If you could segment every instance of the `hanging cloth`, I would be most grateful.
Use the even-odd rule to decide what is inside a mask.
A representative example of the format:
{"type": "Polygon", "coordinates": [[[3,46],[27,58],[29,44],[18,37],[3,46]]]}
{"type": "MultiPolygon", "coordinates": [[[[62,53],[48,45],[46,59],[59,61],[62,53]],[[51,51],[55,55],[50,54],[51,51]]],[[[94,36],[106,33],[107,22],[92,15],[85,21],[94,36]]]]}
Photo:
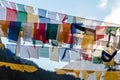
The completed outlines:
{"type": "Polygon", "coordinates": [[[107,28],[106,26],[96,26],[96,40],[98,40],[104,38],[105,33],[107,28]]]}
{"type": "Polygon", "coordinates": [[[48,11],[48,16],[47,17],[51,19],[56,20],[57,13],[52,11],[48,11]]]}
{"type": "Polygon", "coordinates": [[[73,39],[70,37],[74,36],[71,34],[71,24],[65,23],[62,24],[63,34],[63,42],[66,43],[70,44],[74,42],[71,42],[70,38],[73,39]]]}
{"type": "Polygon", "coordinates": [[[105,51],[103,49],[102,54],[102,56],[101,57],[104,62],[110,62],[114,57],[117,53],[117,50],[114,51],[112,55],[111,55],[105,51]],[[106,59],[106,57],[107,57],[107,58],[106,59]]]}
{"type": "Polygon", "coordinates": [[[40,40],[44,43],[48,42],[48,40],[46,38],[46,23],[34,23],[34,40],[40,40]]]}
{"type": "Polygon", "coordinates": [[[61,23],[60,25],[59,23],[58,28],[57,40],[60,45],[62,45],[63,41],[63,28],[61,23]]]}
{"type": "Polygon", "coordinates": [[[8,44],[6,44],[6,48],[7,56],[16,56],[16,45],[8,44]]]}
{"type": "Polygon", "coordinates": [[[42,9],[38,9],[38,15],[42,17],[46,17],[47,10],[42,9]]]}
{"type": "Polygon", "coordinates": [[[9,1],[5,1],[1,0],[1,4],[2,3],[4,7],[9,8],[11,8],[11,4],[10,6],[9,1]]]}
{"type": "Polygon", "coordinates": [[[16,4],[13,2],[9,2],[9,4],[10,4],[12,9],[16,10],[16,4]]]}
{"type": "Polygon", "coordinates": [[[50,50],[50,60],[57,61],[58,63],[59,59],[59,51],[57,47],[51,47],[50,50]]]}
{"type": "Polygon", "coordinates": [[[46,37],[47,39],[51,39],[56,40],[57,38],[58,25],[59,24],[48,24],[50,23],[47,24],[46,37]]]}
{"type": "Polygon", "coordinates": [[[27,46],[25,46],[21,45],[20,48],[20,57],[25,58],[30,58],[30,54],[29,54],[27,46]]]}
{"type": "Polygon", "coordinates": [[[6,19],[8,21],[16,21],[17,19],[17,11],[13,9],[7,8],[6,19]]]}
{"type": "Polygon", "coordinates": [[[67,19],[67,15],[66,14],[58,13],[59,21],[63,22],[67,19]]]}
{"type": "Polygon", "coordinates": [[[28,46],[27,49],[28,47],[28,51],[30,55],[30,58],[37,58],[38,59],[39,58],[38,51],[38,47],[28,46]]]}
{"type": "Polygon", "coordinates": [[[81,48],[86,49],[93,49],[94,41],[94,36],[90,35],[84,35],[82,40],[81,47],[81,48]]]}
{"type": "Polygon", "coordinates": [[[17,3],[17,9],[18,11],[22,11],[25,12],[25,8],[24,5],[20,4],[17,3]]]}
{"type": "Polygon", "coordinates": [[[19,40],[18,39],[19,34],[21,25],[21,22],[14,22],[10,21],[10,22],[9,28],[8,39],[15,41],[19,40]]]}
{"type": "Polygon", "coordinates": [[[71,61],[80,61],[81,59],[81,52],[80,54],[81,50],[79,49],[71,49],[70,52],[71,57],[70,58],[71,61]]]}
{"type": "Polygon", "coordinates": [[[5,7],[1,7],[0,5],[0,20],[6,20],[6,13],[7,11],[5,7]]]}
{"type": "Polygon", "coordinates": [[[27,16],[27,22],[33,23],[38,22],[38,18],[39,20],[38,15],[33,15],[35,14],[28,13],[27,16]]]}
{"type": "Polygon", "coordinates": [[[33,33],[32,32],[33,28],[33,24],[31,23],[22,23],[23,31],[23,40],[26,41],[30,41],[31,42],[33,37],[33,33]]]}
{"type": "Polygon", "coordinates": [[[27,13],[34,13],[34,8],[31,6],[25,6],[25,9],[27,13]]]}
{"type": "Polygon", "coordinates": [[[39,47],[39,48],[38,52],[40,57],[47,58],[49,58],[49,47],[39,47]]]}
{"type": "Polygon", "coordinates": [[[73,23],[74,16],[68,15],[67,16],[67,22],[69,23],[73,23]]]}
{"type": "Polygon", "coordinates": [[[3,32],[5,37],[9,36],[8,35],[8,30],[10,22],[8,21],[0,21],[1,28],[3,32]]]}
{"type": "Polygon", "coordinates": [[[70,56],[69,49],[65,48],[60,48],[59,50],[60,60],[66,62],[70,62],[70,56]]]}
{"type": "Polygon", "coordinates": [[[43,17],[39,16],[39,22],[42,23],[50,23],[50,18],[43,17]]]}
{"type": "Polygon", "coordinates": [[[17,21],[24,22],[28,21],[27,20],[27,13],[22,11],[17,11],[17,21]]]}
{"type": "Polygon", "coordinates": [[[109,35],[108,40],[108,42],[106,46],[109,47],[109,43],[110,43],[111,36],[115,36],[118,28],[116,27],[107,27],[106,34],[108,34],[109,35]]]}
{"type": "Polygon", "coordinates": [[[85,28],[81,26],[83,26],[83,23],[72,23],[71,26],[71,33],[73,34],[77,33],[77,30],[84,31],[85,31],[85,28]]]}

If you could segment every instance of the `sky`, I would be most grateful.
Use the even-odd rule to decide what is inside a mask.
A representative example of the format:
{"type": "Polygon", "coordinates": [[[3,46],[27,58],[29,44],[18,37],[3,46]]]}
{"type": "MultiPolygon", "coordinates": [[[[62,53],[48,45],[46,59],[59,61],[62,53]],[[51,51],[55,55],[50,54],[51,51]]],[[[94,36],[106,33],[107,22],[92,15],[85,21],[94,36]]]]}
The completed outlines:
{"type": "MultiPolygon", "coordinates": [[[[120,24],[120,17],[119,19],[120,13],[120,0],[7,0],[9,1],[22,4],[32,6],[36,8],[39,8],[49,10],[51,11],[63,13],[75,16],[83,17],[89,19],[93,19],[103,21],[115,23],[120,24]]],[[[41,67],[45,69],[53,71],[55,67],[56,68],[60,68],[67,64],[68,63],[59,62],[55,62],[48,60],[50,59],[41,58],[41,59],[37,60],[39,59],[29,59],[32,60],[36,63],[41,67]]]]}

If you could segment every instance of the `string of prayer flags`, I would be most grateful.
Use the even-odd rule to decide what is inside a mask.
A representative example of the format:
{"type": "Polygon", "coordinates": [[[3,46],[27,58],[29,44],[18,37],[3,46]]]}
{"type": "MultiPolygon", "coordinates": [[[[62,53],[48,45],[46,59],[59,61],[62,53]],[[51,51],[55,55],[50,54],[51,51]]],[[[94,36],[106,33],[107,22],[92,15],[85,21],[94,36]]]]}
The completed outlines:
{"type": "Polygon", "coordinates": [[[23,39],[24,41],[28,41],[31,42],[33,37],[33,33],[32,32],[33,28],[33,24],[31,23],[22,23],[23,31],[23,39]]]}
{"type": "Polygon", "coordinates": [[[17,21],[23,22],[27,22],[27,13],[22,11],[17,11],[17,21]]]}
{"type": "Polygon", "coordinates": [[[16,21],[17,19],[17,11],[13,9],[7,8],[6,16],[6,20],[9,21],[16,21]]]}
{"type": "Polygon", "coordinates": [[[21,25],[21,22],[14,22],[10,21],[10,22],[9,28],[8,39],[15,41],[19,40],[18,39],[19,34],[21,25]]]}
{"type": "Polygon", "coordinates": [[[8,35],[8,30],[10,22],[11,21],[0,21],[2,31],[3,31],[5,37],[9,36],[8,35]]]}
{"type": "Polygon", "coordinates": [[[42,9],[38,9],[38,15],[42,17],[46,17],[47,11],[47,10],[42,9]]]}
{"type": "Polygon", "coordinates": [[[49,58],[49,47],[39,47],[39,51],[38,52],[40,57],[49,58]]]}
{"type": "Polygon", "coordinates": [[[0,20],[6,20],[6,8],[0,6],[0,20]]]}

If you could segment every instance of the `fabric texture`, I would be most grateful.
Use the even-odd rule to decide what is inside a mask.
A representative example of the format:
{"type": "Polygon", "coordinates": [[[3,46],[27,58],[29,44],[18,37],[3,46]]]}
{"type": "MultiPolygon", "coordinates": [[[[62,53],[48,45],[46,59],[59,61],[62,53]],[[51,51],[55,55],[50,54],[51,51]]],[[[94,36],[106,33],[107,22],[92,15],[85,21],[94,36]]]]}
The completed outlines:
{"type": "Polygon", "coordinates": [[[16,21],[17,19],[17,11],[13,9],[7,8],[6,19],[8,21],[16,21]]]}
{"type": "Polygon", "coordinates": [[[101,58],[102,57],[93,57],[93,63],[96,64],[103,64],[103,62],[101,58]]]}
{"type": "Polygon", "coordinates": [[[57,13],[56,12],[48,11],[48,17],[47,15],[48,18],[56,20],[56,17],[57,13]]]}
{"type": "Polygon", "coordinates": [[[25,12],[25,8],[24,5],[20,4],[17,4],[17,9],[18,11],[22,11],[25,12]]]}
{"type": "Polygon", "coordinates": [[[28,21],[27,20],[27,13],[22,11],[17,11],[18,15],[17,13],[17,21],[24,22],[28,21]]]}
{"type": "Polygon", "coordinates": [[[83,27],[82,28],[83,24],[83,23],[72,23],[71,26],[71,33],[73,34],[77,33],[77,30],[86,31],[82,29],[83,27]]]}
{"type": "Polygon", "coordinates": [[[60,60],[66,62],[70,62],[70,55],[69,50],[68,50],[65,48],[60,48],[59,51],[60,60]]]}
{"type": "Polygon", "coordinates": [[[28,46],[27,49],[28,47],[28,51],[30,55],[30,58],[39,58],[38,51],[38,47],[28,46]]]}
{"type": "Polygon", "coordinates": [[[63,42],[65,43],[69,43],[67,44],[72,43],[72,42],[67,41],[69,40],[69,36],[71,32],[71,24],[64,23],[63,25],[62,23],[62,27],[63,31],[62,30],[63,34],[62,33],[63,37],[63,42]]]}
{"type": "Polygon", "coordinates": [[[25,9],[27,13],[34,13],[34,8],[31,6],[25,6],[25,9]]]}
{"type": "Polygon", "coordinates": [[[58,13],[59,21],[63,22],[67,19],[67,15],[66,14],[58,13]]]}
{"type": "Polygon", "coordinates": [[[21,25],[21,22],[10,22],[9,28],[8,39],[15,41],[19,40],[18,39],[19,34],[21,25]]]}
{"type": "Polygon", "coordinates": [[[71,57],[70,58],[71,61],[80,61],[81,60],[81,56],[80,49],[71,49],[70,52],[71,57]]]}
{"type": "Polygon", "coordinates": [[[110,34],[116,35],[117,29],[119,28],[115,27],[107,27],[106,32],[106,34],[112,33],[110,34]]]}
{"type": "Polygon", "coordinates": [[[44,17],[46,17],[47,10],[42,9],[38,9],[38,15],[44,17]]]}
{"type": "Polygon", "coordinates": [[[94,41],[94,36],[88,35],[84,35],[82,40],[81,47],[81,48],[86,49],[93,49],[94,41]]]}
{"type": "Polygon", "coordinates": [[[34,23],[34,40],[39,40],[43,42],[44,43],[48,42],[48,40],[46,38],[46,28],[47,24],[45,23],[34,23]]]}
{"type": "Polygon", "coordinates": [[[45,58],[49,58],[49,47],[39,47],[39,56],[45,58]]]}
{"type": "Polygon", "coordinates": [[[50,18],[43,17],[39,16],[39,22],[42,23],[50,23],[50,18]]]}
{"type": "Polygon", "coordinates": [[[32,32],[33,28],[33,24],[31,23],[22,23],[23,31],[23,39],[24,41],[28,41],[31,42],[33,37],[33,33],[32,32]]]}
{"type": "Polygon", "coordinates": [[[67,22],[69,23],[73,23],[74,16],[68,15],[67,16],[67,22]]]}
{"type": "Polygon", "coordinates": [[[46,37],[47,39],[51,39],[56,40],[57,36],[58,26],[58,24],[47,24],[46,37]]]}
{"type": "Polygon", "coordinates": [[[11,6],[8,1],[1,1],[4,7],[9,8],[11,8],[11,6]]]}
{"type": "Polygon", "coordinates": [[[55,61],[57,61],[58,63],[59,59],[59,51],[57,47],[51,47],[50,50],[50,60],[55,61]]]}
{"type": "Polygon", "coordinates": [[[33,23],[38,22],[38,18],[39,20],[38,16],[30,13],[28,13],[27,16],[27,22],[33,23]]]}
{"type": "Polygon", "coordinates": [[[9,2],[9,4],[10,4],[12,9],[16,10],[16,4],[13,2],[9,2]]]}
{"type": "Polygon", "coordinates": [[[7,11],[6,13],[6,8],[0,6],[0,20],[6,20],[6,15],[7,11]]]}
{"type": "Polygon", "coordinates": [[[7,56],[16,56],[16,45],[8,44],[6,44],[6,48],[7,56]]]}
{"type": "Polygon", "coordinates": [[[20,57],[25,58],[30,58],[30,53],[29,55],[27,46],[22,46],[21,44],[20,49],[20,57]]]}

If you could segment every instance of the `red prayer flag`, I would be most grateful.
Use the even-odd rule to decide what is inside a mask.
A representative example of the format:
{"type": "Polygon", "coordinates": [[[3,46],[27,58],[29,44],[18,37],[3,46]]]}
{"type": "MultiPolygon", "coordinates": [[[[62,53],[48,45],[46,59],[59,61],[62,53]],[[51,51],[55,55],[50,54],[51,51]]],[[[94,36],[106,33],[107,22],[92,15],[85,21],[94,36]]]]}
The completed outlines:
{"type": "Polygon", "coordinates": [[[16,21],[17,19],[17,11],[13,9],[7,8],[6,19],[8,21],[16,21]]]}

